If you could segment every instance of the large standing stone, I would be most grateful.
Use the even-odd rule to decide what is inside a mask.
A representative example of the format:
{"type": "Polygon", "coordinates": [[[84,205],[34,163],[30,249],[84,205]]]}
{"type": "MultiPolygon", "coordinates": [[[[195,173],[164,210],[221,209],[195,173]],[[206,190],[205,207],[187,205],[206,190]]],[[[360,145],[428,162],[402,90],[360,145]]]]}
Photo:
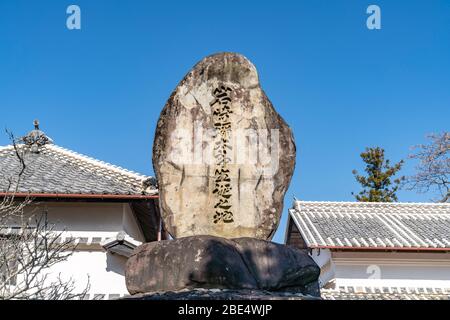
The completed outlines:
{"type": "Polygon", "coordinates": [[[290,128],[276,111],[260,86],[257,71],[253,64],[242,55],[231,53],[220,53],[205,58],[190,71],[175,89],[164,108],[158,121],[153,149],[153,165],[159,185],[161,213],[170,234],[174,237],[197,235],[214,235],[228,238],[251,237],[262,239],[271,239],[278,225],[282,213],[284,196],[290,182],[295,164],[295,146],[290,128]]]}

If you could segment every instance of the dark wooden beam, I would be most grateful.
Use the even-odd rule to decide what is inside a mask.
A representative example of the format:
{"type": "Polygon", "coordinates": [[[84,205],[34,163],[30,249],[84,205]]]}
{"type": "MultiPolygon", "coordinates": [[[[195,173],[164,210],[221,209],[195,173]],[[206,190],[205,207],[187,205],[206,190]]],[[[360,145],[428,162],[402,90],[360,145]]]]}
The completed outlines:
{"type": "Polygon", "coordinates": [[[290,215],[289,214],[288,221],[288,232],[286,240],[286,244],[294,246],[301,249],[306,249],[307,247],[306,243],[301,234],[290,215]]]}

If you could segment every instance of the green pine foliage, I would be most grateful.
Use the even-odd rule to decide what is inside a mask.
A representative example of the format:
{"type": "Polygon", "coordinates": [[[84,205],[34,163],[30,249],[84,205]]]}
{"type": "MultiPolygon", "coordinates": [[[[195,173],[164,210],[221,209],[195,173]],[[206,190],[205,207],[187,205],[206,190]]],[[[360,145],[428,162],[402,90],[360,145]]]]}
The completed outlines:
{"type": "Polygon", "coordinates": [[[402,167],[404,161],[402,160],[391,167],[390,160],[385,159],[385,150],[379,147],[365,149],[367,150],[359,155],[366,164],[365,173],[366,171],[366,176],[357,174],[359,173],[355,170],[352,171],[356,179],[364,189],[357,194],[352,193],[358,202],[396,202],[398,199],[396,193],[405,177],[402,177],[392,180],[393,178],[402,167]]]}

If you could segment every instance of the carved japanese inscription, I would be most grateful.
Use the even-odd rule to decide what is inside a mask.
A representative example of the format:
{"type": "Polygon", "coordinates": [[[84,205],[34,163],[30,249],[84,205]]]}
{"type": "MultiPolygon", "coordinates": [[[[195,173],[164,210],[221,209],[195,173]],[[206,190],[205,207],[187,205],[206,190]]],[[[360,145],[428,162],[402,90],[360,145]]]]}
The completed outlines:
{"type": "Polygon", "coordinates": [[[232,162],[231,156],[232,148],[230,141],[232,124],[231,123],[230,114],[232,113],[230,105],[231,102],[230,93],[233,89],[223,86],[214,90],[213,94],[215,98],[211,105],[213,109],[213,115],[214,127],[217,133],[214,149],[214,157],[216,161],[215,176],[215,187],[212,193],[218,195],[218,200],[214,206],[215,210],[214,223],[222,222],[226,223],[230,223],[234,222],[233,218],[231,197],[232,191],[230,172],[228,164],[232,162]]]}

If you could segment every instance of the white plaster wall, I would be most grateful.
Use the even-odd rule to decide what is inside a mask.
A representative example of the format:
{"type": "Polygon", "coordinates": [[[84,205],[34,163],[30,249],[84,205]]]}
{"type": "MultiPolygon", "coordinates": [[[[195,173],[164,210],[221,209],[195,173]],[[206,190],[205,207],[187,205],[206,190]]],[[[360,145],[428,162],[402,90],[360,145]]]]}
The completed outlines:
{"type": "Polygon", "coordinates": [[[49,270],[49,282],[60,273],[63,279],[67,279],[72,278],[75,283],[75,292],[81,292],[85,289],[89,278],[90,288],[90,298],[97,294],[106,294],[106,299],[110,293],[122,295],[128,294],[125,284],[124,271],[126,260],[124,257],[100,251],[80,251],[74,253],[67,261],[60,263],[49,270]]]}
{"type": "Polygon", "coordinates": [[[335,278],[335,267],[332,258],[332,252],[328,249],[314,249],[310,254],[312,258],[316,263],[320,267],[321,271],[319,278],[319,284],[321,288],[330,281],[335,278]]]}
{"type": "Polygon", "coordinates": [[[123,231],[136,240],[143,242],[143,235],[129,204],[125,203],[84,203],[76,202],[58,203],[42,203],[27,207],[27,213],[38,213],[47,212],[48,221],[55,224],[55,230],[64,231],[63,238],[67,236],[88,238],[88,245],[79,246],[76,252],[66,261],[58,264],[49,270],[49,281],[61,274],[62,278],[67,279],[72,278],[76,284],[76,289],[79,293],[85,288],[89,277],[90,287],[89,293],[91,298],[96,294],[107,294],[106,298],[111,294],[127,295],[124,273],[126,258],[116,254],[107,253],[97,244],[89,247],[94,238],[108,239],[115,238],[118,232],[123,231]]]}
{"type": "Polygon", "coordinates": [[[101,231],[105,232],[110,231],[119,231],[122,227],[123,205],[120,203],[78,203],[51,203],[43,205],[41,207],[48,210],[48,217],[49,221],[56,223],[59,230],[65,229],[69,231],[86,231],[97,232],[101,231]]]}
{"type": "Polygon", "coordinates": [[[335,267],[335,277],[337,286],[344,286],[409,287],[450,288],[450,254],[446,253],[393,253],[389,252],[385,253],[355,253],[333,253],[333,260],[335,267]]]}
{"type": "Polygon", "coordinates": [[[65,203],[53,202],[44,202],[27,208],[27,214],[34,213],[39,214],[43,212],[47,212],[48,222],[55,224],[55,231],[65,231],[65,236],[82,237],[86,237],[90,240],[99,237],[103,239],[112,238],[116,236],[118,232],[123,231],[136,240],[142,242],[144,241],[142,232],[128,203],[92,203],[70,202],[65,203]]]}
{"type": "Polygon", "coordinates": [[[136,240],[141,242],[145,242],[145,240],[141,229],[137,221],[131,208],[129,204],[123,204],[123,222],[122,220],[123,229],[127,234],[136,240]]]}

